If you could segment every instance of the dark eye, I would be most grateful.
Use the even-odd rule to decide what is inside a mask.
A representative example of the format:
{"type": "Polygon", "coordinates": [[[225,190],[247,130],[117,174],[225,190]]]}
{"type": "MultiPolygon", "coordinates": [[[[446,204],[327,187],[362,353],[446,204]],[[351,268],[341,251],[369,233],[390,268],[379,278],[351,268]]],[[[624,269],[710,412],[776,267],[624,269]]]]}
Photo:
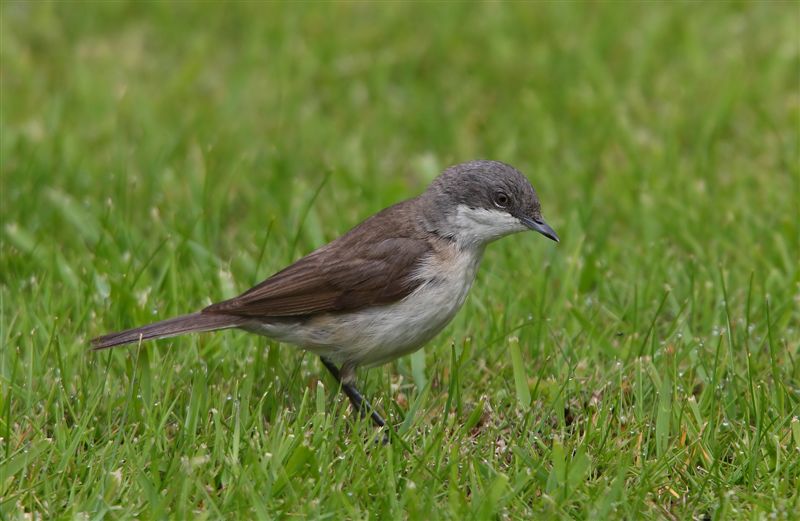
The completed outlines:
{"type": "Polygon", "coordinates": [[[497,191],[494,197],[494,201],[497,207],[506,208],[510,201],[509,196],[505,193],[501,191],[497,191]]]}

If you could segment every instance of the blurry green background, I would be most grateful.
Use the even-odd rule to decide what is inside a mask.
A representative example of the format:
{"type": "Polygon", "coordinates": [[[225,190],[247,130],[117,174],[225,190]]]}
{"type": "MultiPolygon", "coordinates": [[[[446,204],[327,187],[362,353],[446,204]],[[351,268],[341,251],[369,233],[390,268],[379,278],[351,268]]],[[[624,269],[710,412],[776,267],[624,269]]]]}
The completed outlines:
{"type": "Polygon", "coordinates": [[[0,8],[0,218],[0,515],[110,517],[420,517],[444,518],[621,517],[723,518],[797,512],[800,467],[800,274],[800,8],[793,2],[268,3],[156,2],[3,2],[0,8]],[[392,419],[403,441],[374,447],[371,426],[356,422],[317,361],[289,347],[234,332],[177,339],[99,354],[85,352],[91,336],[192,310],[238,293],[392,202],[415,195],[446,165],[476,158],[500,159],[525,171],[541,195],[544,214],[563,239],[558,246],[530,233],[491,245],[470,298],[451,326],[421,353],[361,375],[361,386],[392,419]]]}

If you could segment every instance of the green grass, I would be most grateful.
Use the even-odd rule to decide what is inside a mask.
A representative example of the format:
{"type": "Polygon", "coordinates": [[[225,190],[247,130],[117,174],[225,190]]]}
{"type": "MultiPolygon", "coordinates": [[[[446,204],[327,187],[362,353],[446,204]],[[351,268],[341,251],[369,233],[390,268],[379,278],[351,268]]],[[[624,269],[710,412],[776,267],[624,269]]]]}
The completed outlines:
{"type": "Polygon", "coordinates": [[[3,2],[0,10],[2,201],[0,243],[0,519],[249,518],[405,519],[658,518],[793,518],[800,506],[800,22],[796,2],[616,3],[215,4],[3,2]],[[380,447],[369,423],[357,421],[318,361],[290,347],[239,332],[192,336],[99,353],[86,351],[92,336],[197,309],[243,290],[392,202],[415,195],[445,166],[481,156],[510,162],[528,174],[542,197],[544,215],[563,238],[560,246],[528,233],[491,245],[467,304],[449,327],[418,354],[360,374],[359,383],[395,426],[395,442],[380,447]]]}

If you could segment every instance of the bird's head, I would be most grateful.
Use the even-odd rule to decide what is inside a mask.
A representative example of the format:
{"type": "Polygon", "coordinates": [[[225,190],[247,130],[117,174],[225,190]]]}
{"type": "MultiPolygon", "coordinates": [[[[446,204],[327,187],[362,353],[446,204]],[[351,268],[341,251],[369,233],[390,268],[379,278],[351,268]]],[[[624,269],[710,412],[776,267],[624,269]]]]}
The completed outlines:
{"type": "Polygon", "coordinates": [[[466,247],[480,247],[507,235],[533,229],[554,241],[559,242],[557,234],[543,219],[539,199],[532,185],[524,175],[513,167],[502,162],[487,160],[477,160],[451,166],[438,176],[423,195],[426,219],[436,233],[449,237],[466,247]]]}

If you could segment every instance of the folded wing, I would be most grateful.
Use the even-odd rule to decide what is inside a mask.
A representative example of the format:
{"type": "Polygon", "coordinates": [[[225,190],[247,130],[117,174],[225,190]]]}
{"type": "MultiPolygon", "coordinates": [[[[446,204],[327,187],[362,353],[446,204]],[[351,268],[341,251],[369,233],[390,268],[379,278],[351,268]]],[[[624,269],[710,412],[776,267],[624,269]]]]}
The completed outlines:
{"type": "Polygon", "coordinates": [[[416,276],[419,263],[429,252],[429,246],[426,240],[404,237],[393,237],[380,240],[337,241],[303,258],[239,296],[207,307],[203,312],[248,317],[279,317],[304,316],[318,313],[352,311],[369,306],[387,304],[401,300],[417,288],[421,282],[416,276]]]}

